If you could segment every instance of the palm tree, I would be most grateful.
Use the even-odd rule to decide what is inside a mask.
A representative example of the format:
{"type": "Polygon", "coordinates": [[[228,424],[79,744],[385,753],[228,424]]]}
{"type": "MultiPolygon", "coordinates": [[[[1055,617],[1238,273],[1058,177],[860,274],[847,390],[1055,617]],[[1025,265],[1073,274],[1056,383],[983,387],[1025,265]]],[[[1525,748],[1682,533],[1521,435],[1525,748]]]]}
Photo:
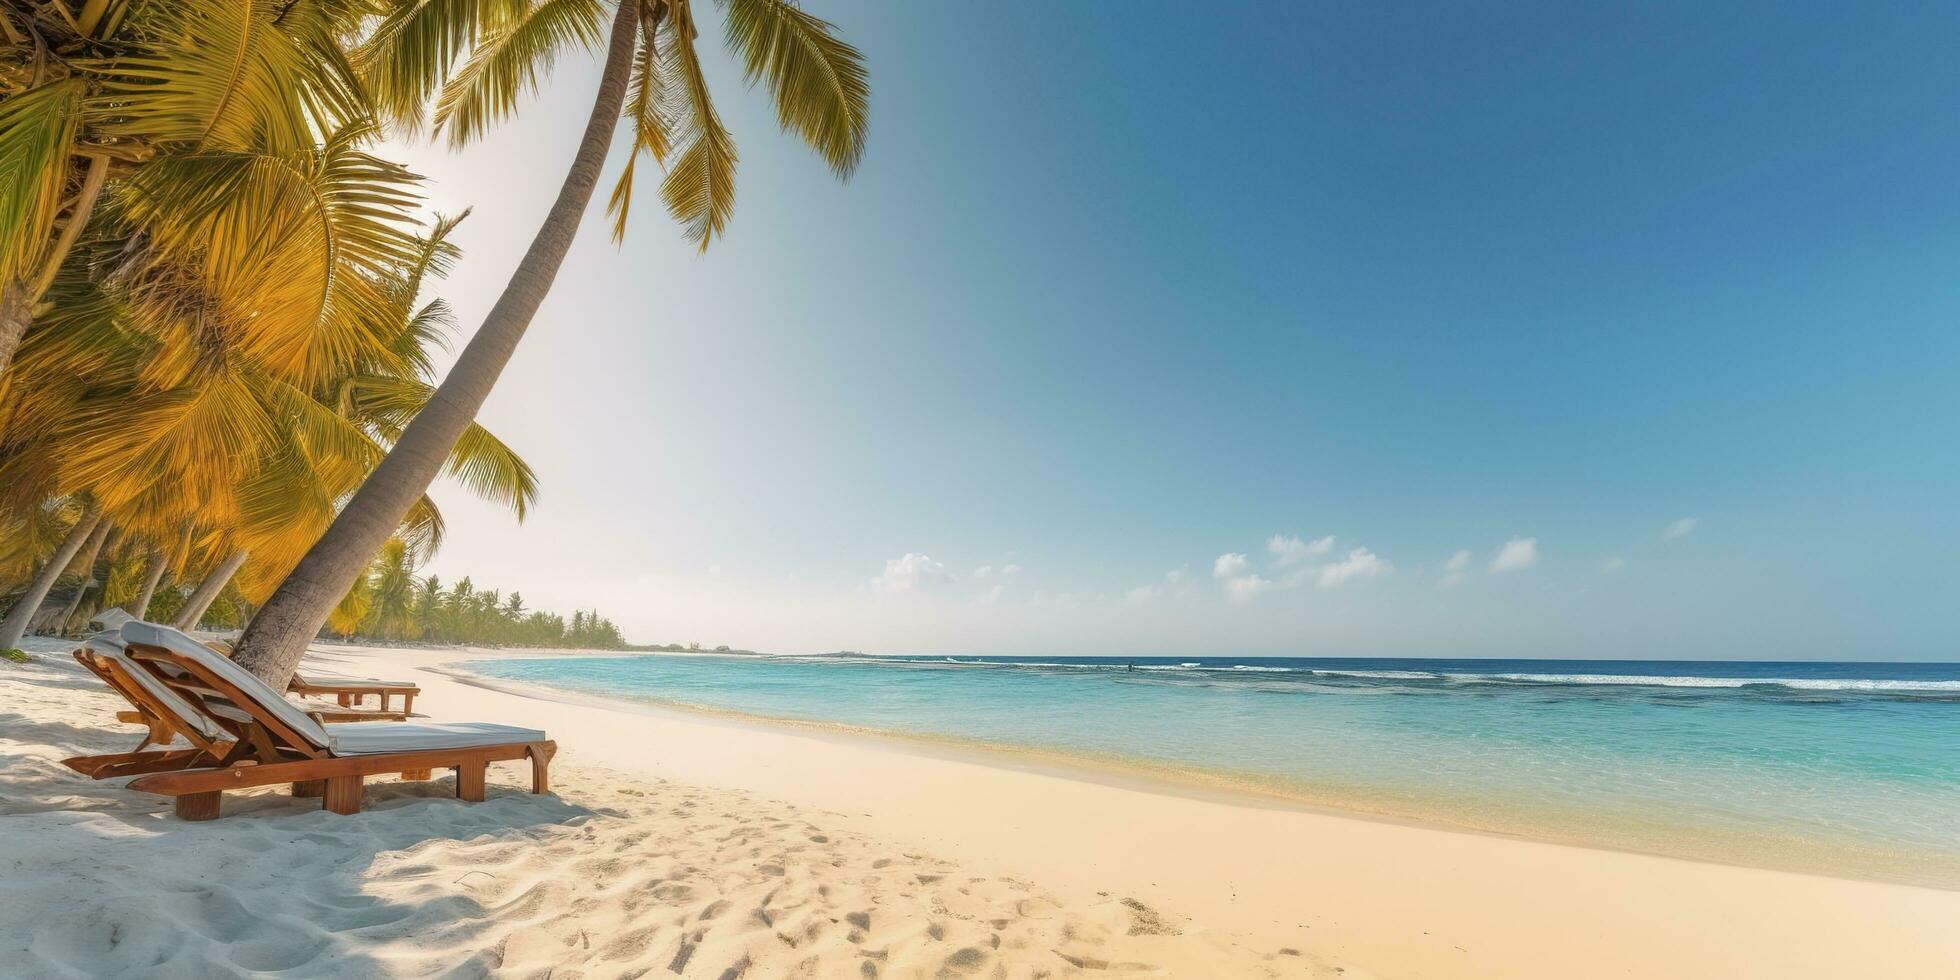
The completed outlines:
{"type": "Polygon", "coordinates": [[[84,509],[66,535],[56,547],[22,595],[17,598],[8,614],[0,623],[0,652],[17,649],[33,617],[61,575],[102,521],[100,512],[91,506],[84,509]]]}
{"type": "Polygon", "coordinates": [[[342,50],[342,40],[355,30],[371,8],[366,0],[321,0],[303,4],[242,0],[49,0],[0,7],[0,223],[0,378],[4,377],[26,332],[50,306],[57,280],[105,204],[124,181],[185,156],[250,151],[275,157],[316,143],[316,133],[335,132],[367,115],[361,88],[342,50]]]}
{"type": "Polygon", "coordinates": [[[367,620],[361,625],[364,633],[395,641],[415,638],[420,633],[414,618],[416,594],[412,553],[401,538],[388,540],[374,560],[370,577],[372,601],[367,620]]]}
{"type": "MultiPolygon", "coordinates": [[[[318,629],[372,556],[436,477],[446,456],[470,425],[550,288],[591,198],[622,111],[633,127],[629,163],[609,202],[616,238],[623,233],[631,199],[633,168],[642,150],[668,169],[661,197],[703,251],[732,214],[735,147],[712,104],[694,43],[698,33],[690,0],[617,0],[608,34],[601,0],[486,0],[443,3],[395,0],[358,58],[369,89],[386,112],[412,126],[421,120],[430,95],[436,95],[435,125],[457,146],[469,142],[511,111],[561,49],[604,42],[604,62],[594,104],[571,167],[548,214],[511,280],[447,376],[381,463],[249,624],[235,659],[276,687],[283,687],[318,629]],[[451,73],[456,57],[467,48],[470,57],[451,73]]],[[[752,81],[763,80],[774,98],[780,124],[809,143],[841,178],[850,176],[862,154],[868,120],[868,79],[859,52],[835,36],[832,25],[786,0],[724,0],[726,39],[752,81]]]]}

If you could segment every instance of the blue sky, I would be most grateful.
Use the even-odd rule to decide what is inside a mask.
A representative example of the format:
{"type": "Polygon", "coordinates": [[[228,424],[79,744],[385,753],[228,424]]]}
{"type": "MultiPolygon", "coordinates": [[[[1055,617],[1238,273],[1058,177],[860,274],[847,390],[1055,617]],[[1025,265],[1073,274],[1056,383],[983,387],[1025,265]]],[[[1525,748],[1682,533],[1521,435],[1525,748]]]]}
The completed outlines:
{"type": "MultiPolygon", "coordinates": [[[[1960,286],[1960,9],[1948,4],[1831,5],[1314,4],[1205,8],[1118,4],[866,5],[812,2],[868,54],[874,104],[870,149],[849,185],[775,130],[769,108],[712,49],[720,104],[742,148],[738,209],[728,238],[697,258],[657,208],[651,180],[625,246],[612,246],[596,206],[546,307],[483,415],[539,466],[545,499],[524,528],[453,491],[442,494],[453,532],[433,570],[524,593],[531,606],[599,605],[639,640],[903,652],[1960,659],[1955,568],[1960,286]]],[[[462,268],[442,289],[474,327],[553,196],[593,90],[591,59],[568,59],[517,121],[465,153],[403,147],[443,209],[473,205],[462,268]]]]}

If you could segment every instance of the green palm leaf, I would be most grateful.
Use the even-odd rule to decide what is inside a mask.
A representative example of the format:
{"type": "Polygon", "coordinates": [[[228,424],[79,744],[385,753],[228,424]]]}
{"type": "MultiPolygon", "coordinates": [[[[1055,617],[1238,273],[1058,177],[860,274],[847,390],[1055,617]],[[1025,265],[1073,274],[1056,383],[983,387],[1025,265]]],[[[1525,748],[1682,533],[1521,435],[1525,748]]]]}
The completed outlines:
{"type": "Polygon", "coordinates": [[[77,111],[84,89],[82,82],[72,78],[31,89],[0,102],[0,283],[28,277],[46,249],[59,210],[69,161],[77,133],[77,111]]]}
{"type": "Polygon", "coordinates": [[[704,253],[714,237],[724,230],[734,207],[734,184],[737,155],[733,139],[713,106],[707,83],[686,26],[670,18],[661,34],[664,41],[661,58],[671,58],[681,83],[683,112],[669,119],[669,128],[680,136],[673,141],[683,145],[662,186],[662,197],[675,218],[682,223],[687,237],[704,253]]]}
{"type": "Polygon", "coordinates": [[[534,91],[564,46],[576,44],[590,50],[603,42],[605,11],[600,0],[543,0],[507,23],[490,27],[480,35],[468,62],[444,83],[437,101],[435,119],[437,132],[446,132],[451,146],[460,147],[483,134],[490,125],[511,115],[520,97],[534,91]]]}
{"type": "Polygon", "coordinates": [[[105,79],[101,91],[87,102],[90,128],[103,135],[199,149],[261,148],[276,153],[292,152],[310,145],[316,132],[331,132],[364,117],[363,97],[336,35],[350,28],[354,10],[346,3],[295,3],[276,0],[177,0],[136,5],[123,31],[144,42],[111,59],[83,64],[105,79]]]}
{"type": "Polygon", "coordinates": [[[390,0],[382,17],[356,54],[355,64],[379,113],[412,134],[418,134],[425,122],[427,106],[442,81],[449,76],[459,54],[472,45],[485,26],[505,24],[521,18],[528,5],[526,0],[390,0]]]}
{"type": "Polygon", "coordinates": [[[742,58],[748,80],[762,79],[773,94],[781,127],[797,133],[823,156],[839,177],[849,177],[860,160],[867,140],[869,92],[868,77],[861,52],[835,35],[834,25],[810,14],[786,0],[717,0],[725,11],[726,43],[742,58]]]}

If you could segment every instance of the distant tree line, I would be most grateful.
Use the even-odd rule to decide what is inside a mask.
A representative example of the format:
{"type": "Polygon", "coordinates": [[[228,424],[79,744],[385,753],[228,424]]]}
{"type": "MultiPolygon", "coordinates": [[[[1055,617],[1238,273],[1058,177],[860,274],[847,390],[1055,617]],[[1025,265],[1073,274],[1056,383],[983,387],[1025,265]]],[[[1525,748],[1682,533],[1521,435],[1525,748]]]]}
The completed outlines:
{"type": "Polygon", "coordinates": [[[467,575],[447,589],[437,575],[416,576],[409,549],[399,539],[390,541],[329,618],[326,631],[351,640],[618,650],[628,646],[615,624],[595,611],[574,611],[569,620],[558,613],[527,609],[520,592],[503,595],[496,589],[478,589],[467,575]]]}

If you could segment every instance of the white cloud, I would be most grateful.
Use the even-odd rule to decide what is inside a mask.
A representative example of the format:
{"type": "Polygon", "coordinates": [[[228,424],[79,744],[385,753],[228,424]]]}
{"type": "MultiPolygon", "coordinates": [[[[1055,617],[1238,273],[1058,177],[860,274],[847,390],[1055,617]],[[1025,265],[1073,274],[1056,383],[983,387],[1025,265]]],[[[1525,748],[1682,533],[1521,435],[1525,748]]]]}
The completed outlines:
{"type": "Polygon", "coordinates": [[[1275,583],[1256,574],[1229,578],[1225,584],[1226,595],[1229,600],[1236,603],[1247,603],[1259,595],[1277,588],[1275,583]]]}
{"type": "Polygon", "coordinates": [[[989,565],[983,565],[973,570],[972,577],[976,579],[984,579],[988,578],[993,574],[994,570],[993,566],[989,565]]]}
{"type": "Polygon", "coordinates": [[[1141,605],[1149,603],[1160,594],[1160,589],[1152,585],[1144,585],[1131,589],[1124,595],[1123,600],[1127,605],[1141,605]]]}
{"type": "Polygon", "coordinates": [[[1242,553],[1228,553],[1219,556],[1214,563],[1214,576],[1223,579],[1229,579],[1239,576],[1249,568],[1249,563],[1246,555],[1242,553]]]}
{"type": "Polygon", "coordinates": [[[1489,566],[1489,572],[1500,573],[1528,569],[1538,562],[1537,538],[1511,538],[1500,550],[1489,566]]]}
{"type": "Polygon", "coordinates": [[[1468,549],[1456,551],[1444,564],[1445,573],[1439,582],[1440,587],[1452,588],[1466,580],[1469,567],[1473,559],[1472,553],[1468,549]]]}
{"type": "Polygon", "coordinates": [[[1694,531],[1698,525],[1698,519],[1693,517],[1684,517],[1671,522],[1663,531],[1660,538],[1664,541],[1676,540],[1685,537],[1694,531]]]}
{"type": "Polygon", "coordinates": [[[1001,566],[999,573],[1003,578],[1012,576],[1020,573],[1023,569],[1021,565],[1012,563],[1001,566]]]}
{"type": "Polygon", "coordinates": [[[1275,534],[1267,541],[1267,549],[1275,558],[1277,564],[1282,567],[1294,565],[1304,561],[1309,558],[1326,554],[1332,551],[1335,539],[1332,535],[1311,541],[1306,541],[1296,536],[1286,536],[1275,534]]]}
{"type": "Polygon", "coordinates": [[[1167,572],[1165,578],[1168,583],[1174,586],[1180,584],[1183,580],[1185,573],[1181,568],[1167,572]]]}
{"type": "Polygon", "coordinates": [[[1345,559],[1322,566],[1318,571],[1317,584],[1323,588],[1337,587],[1351,581],[1367,581],[1392,571],[1392,565],[1364,548],[1356,548],[1351,551],[1345,559]]]}
{"type": "Polygon", "coordinates": [[[1603,575],[1610,575],[1620,572],[1627,565],[1623,558],[1615,556],[1602,560],[1599,566],[1599,572],[1603,575]]]}
{"type": "Polygon", "coordinates": [[[923,554],[907,553],[901,558],[886,560],[884,574],[870,581],[874,588],[888,592],[901,592],[950,582],[953,578],[943,564],[923,554]]]}

